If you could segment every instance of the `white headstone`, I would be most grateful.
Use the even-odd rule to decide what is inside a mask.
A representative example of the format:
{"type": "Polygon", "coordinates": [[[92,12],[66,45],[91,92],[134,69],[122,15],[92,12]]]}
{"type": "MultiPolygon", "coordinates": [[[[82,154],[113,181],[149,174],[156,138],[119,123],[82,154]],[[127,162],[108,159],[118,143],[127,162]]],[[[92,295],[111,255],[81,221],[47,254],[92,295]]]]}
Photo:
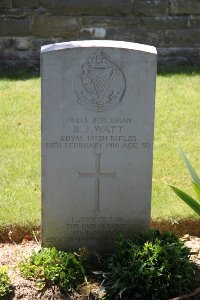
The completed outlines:
{"type": "Polygon", "coordinates": [[[42,245],[46,247],[55,246],[60,249],[76,249],[83,246],[100,251],[107,251],[112,249],[115,238],[121,233],[126,236],[130,236],[135,232],[149,228],[152,178],[152,167],[155,87],[157,58],[156,49],[150,46],[118,41],[102,41],[87,41],[73,42],[49,45],[42,47],[41,58],[42,92],[42,245]]]}

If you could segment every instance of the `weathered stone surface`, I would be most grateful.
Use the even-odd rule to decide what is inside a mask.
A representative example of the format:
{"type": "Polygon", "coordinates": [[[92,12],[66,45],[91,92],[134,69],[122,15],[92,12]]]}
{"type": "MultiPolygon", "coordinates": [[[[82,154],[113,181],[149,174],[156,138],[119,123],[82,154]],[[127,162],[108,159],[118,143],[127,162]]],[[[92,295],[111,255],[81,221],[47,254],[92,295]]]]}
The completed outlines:
{"type": "Polygon", "coordinates": [[[150,206],[151,196],[154,108],[156,68],[156,52],[154,47],[129,43],[112,41],[84,41],[44,46],[41,54],[42,64],[42,163],[42,244],[46,247],[55,247],[66,250],[84,247],[98,251],[109,251],[113,249],[115,239],[120,233],[129,236],[149,228],[150,224],[150,206]]]}
{"type": "Polygon", "coordinates": [[[47,37],[65,37],[68,39],[78,38],[79,28],[79,18],[74,17],[62,16],[54,16],[36,15],[33,20],[33,34],[38,36],[47,37]]]}
{"type": "Polygon", "coordinates": [[[13,5],[12,3],[13,8],[35,8],[39,7],[39,0],[12,0],[13,2],[12,1],[13,5]]]}
{"type": "Polygon", "coordinates": [[[186,15],[195,14],[200,14],[200,1],[198,0],[170,0],[170,13],[176,15],[182,14],[186,15]]]}
{"type": "Polygon", "coordinates": [[[168,16],[164,15],[166,16],[127,16],[122,18],[118,16],[113,17],[109,16],[105,17],[99,16],[83,16],[82,19],[82,24],[85,25],[111,27],[115,26],[119,27],[119,25],[122,27],[141,28],[139,27],[152,28],[186,28],[190,26],[190,21],[191,17],[189,16],[168,16]]]}
{"type": "Polygon", "coordinates": [[[31,49],[37,49],[37,50],[41,48],[43,46],[49,44],[64,42],[65,39],[59,38],[32,38],[31,43],[31,49]]]}
{"type": "Polygon", "coordinates": [[[106,29],[102,27],[91,27],[87,26],[89,27],[82,27],[80,31],[80,39],[105,39],[106,37],[106,29]]]}
{"type": "Polygon", "coordinates": [[[114,14],[121,15],[126,14],[130,12],[132,7],[131,0],[100,0],[102,1],[96,0],[83,0],[85,1],[79,0],[41,0],[42,5],[55,13],[64,14],[69,14],[76,13],[80,15],[85,14],[104,15],[116,15],[114,14]]]}
{"type": "Polygon", "coordinates": [[[153,29],[145,30],[147,29],[143,29],[137,28],[139,29],[121,28],[116,27],[114,28],[108,28],[107,31],[107,39],[125,40],[128,41],[137,43],[148,44],[154,46],[162,46],[163,42],[163,36],[164,32],[163,30],[153,29]]]}
{"type": "Polygon", "coordinates": [[[134,0],[133,3],[133,14],[138,14],[148,16],[167,15],[168,13],[168,0],[147,0],[149,1],[143,0],[134,0]]]}
{"type": "Polygon", "coordinates": [[[31,33],[30,28],[30,19],[26,18],[28,19],[16,19],[18,20],[12,19],[8,20],[0,19],[0,28],[1,36],[25,36],[30,34],[31,33]]]}
{"type": "Polygon", "coordinates": [[[193,28],[200,28],[200,16],[190,16],[189,20],[190,24],[190,27],[193,28]]]}
{"type": "Polygon", "coordinates": [[[161,28],[166,29],[175,28],[173,29],[182,28],[188,28],[190,25],[190,21],[188,17],[184,16],[177,16],[179,17],[173,16],[156,16],[154,17],[141,17],[141,26],[142,26],[149,29],[150,28],[161,28]]]}
{"type": "Polygon", "coordinates": [[[29,37],[30,49],[38,50],[42,45],[56,41],[60,42],[62,41],[84,39],[113,39],[142,42],[161,47],[185,47],[189,48],[194,45],[199,48],[198,35],[200,28],[200,0],[105,0],[40,0],[0,0],[0,38],[5,36],[5,44],[1,38],[1,49],[8,49],[9,45],[9,37],[15,37],[17,48],[22,50],[28,47],[22,40],[16,40],[21,37],[29,37]],[[164,31],[167,30],[166,35],[164,41],[164,31]],[[186,29],[185,33],[179,30],[186,29]],[[187,31],[187,29],[198,31],[187,31]],[[176,32],[171,31],[173,28],[176,32]],[[69,18],[68,21],[64,18],[69,18]]]}
{"type": "Polygon", "coordinates": [[[30,67],[31,66],[38,66],[39,64],[39,60],[40,54],[39,56],[39,51],[35,52],[28,50],[29,51],[10,50],[4,51],[0,50],[0,57],[1,65],[4,66],[26,66],[30,67]]]}
{"type": "Polygon", "coordinates": [[[82,19],[82,25],[90,25],[91,27],[94,26],[104,26],[104,28],[111,26],[111,27],[115,26],[119,27],[120,24],[123,27],[138,27],[141,25],[142,17],[135,16],[131,16],[123,17],[123,18],[119,16],[83,16],[82,19]]]}
{"type": "Polygon", "coordinates": [[[198,48],[176,48],[171,47],[173,48],[157,48],[158,52],[158,61],[159,65],[168,64],[181,64],[179,65],[186,64],[199,64],[200,66],[200,49],[198,48]]]}
{"type": "Polygon", "coordinates": [[[124,18],[123,18],[119,16],[108,16],[104,17],[100,16],[83,16],[82,18],[82,22],[80,22],[84,25],[97,26],[111,27],[115,26],[119,27],[119,25],[122,27],[141,28],[139,27],[150,28],[156,28],[158,29],[163,28],[167,29],[168,28],[185,28],[189,27],[191,22],[190,20],[191,18],[187,16],[168,16],[164,15],[166,16],[128,16],[124,18]]]}
{"type": "Polygon", "coordinates": [[[21,50],[26,50],[31,49],[31,45],[30,38],[28,37],[23,38],[23,37],[21,38],[17,38],[15,42],[15,45],[16,49],[21,50]]]}
{"type": "Polygon", "coordinates": [[[196,38],[196,37],[200,36],[200,29],[180,29],[176,30],[170,29],[172,30],[167,30],[165,31],[164,40],[165,44],[169,46],[178,47],[186,47],[189,45],[193,47],[196,46],[200,46],[200,39],[196,38]]]}
{"type": "Polygon", "coordinates": [[[38,51],[41,47],[45,45],[50,44],[57,43],[65,41],[64,40],[60,38],[46,38],[48,39],[42,38],[35,38],[29,36],[27,37],[6,38],[0,38],[0,49],[10,49],[15,50],[13,49],[22,50],[36,50],[38,51]]]}
{"type": "Polygon", "coordinates": [[[15,44],[15,39],[11,38],[0,38],[0,49],[10,49],[14,48],[15,44]]]}
{"type": "Polygon", "coordinates": [[[12,0],[0,0],[0,8],[11,8],[12,6],[12,0]]]}
{"type": "Polygon", "coordinates": [[[7,19],[16,19],[25,18],[27,17],[29,12],[28,13],[28,9],[0,9],[0,13],[1,17],[5,17],[7,19]]]}

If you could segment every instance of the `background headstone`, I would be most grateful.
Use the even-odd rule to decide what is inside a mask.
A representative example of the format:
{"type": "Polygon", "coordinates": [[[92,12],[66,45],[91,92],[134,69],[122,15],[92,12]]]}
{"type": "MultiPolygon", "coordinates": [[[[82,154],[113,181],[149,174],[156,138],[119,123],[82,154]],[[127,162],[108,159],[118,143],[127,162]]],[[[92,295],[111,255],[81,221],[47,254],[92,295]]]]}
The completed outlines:
{"type": "Polygon", "coordinates": [[[156,51],[154,47],[117,41],[82,41],[49,45],[42,47],[41,60],[42,91],[42,246],[55,246],[61,249],[75,249],[84,246],[101,251],[106,251],[112,249],[115,238],[121,233],[129,237],[136,231],[141,231],[149,227],[151,194],[154,115],[155,83],[156,75],[156,51]]]}

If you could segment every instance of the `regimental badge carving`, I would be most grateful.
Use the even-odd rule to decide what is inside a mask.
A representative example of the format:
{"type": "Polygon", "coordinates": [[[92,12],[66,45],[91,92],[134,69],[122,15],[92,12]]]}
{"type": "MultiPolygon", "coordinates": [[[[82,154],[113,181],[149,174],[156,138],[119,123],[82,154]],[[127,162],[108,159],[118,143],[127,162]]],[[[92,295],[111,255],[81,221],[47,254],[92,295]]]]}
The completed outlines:
{"type": "Polygon", "coordinates": [[[81,71],[78,77],[75,81],[75,89],[78,103],[87,109],[93,111],[97,112],[101,112],[112,109],[118,105],[121,102],[124,95],[126,86],[125,77],[121,69],[114,63],[110,59],[104,52],[97,48],[94,52],[81,67],[81,71]]]}

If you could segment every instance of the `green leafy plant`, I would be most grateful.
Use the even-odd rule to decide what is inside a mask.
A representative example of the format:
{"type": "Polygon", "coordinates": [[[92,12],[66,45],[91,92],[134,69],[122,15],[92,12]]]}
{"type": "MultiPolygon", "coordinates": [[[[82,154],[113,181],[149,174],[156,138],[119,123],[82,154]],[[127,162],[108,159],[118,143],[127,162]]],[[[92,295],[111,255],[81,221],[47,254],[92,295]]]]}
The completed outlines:
{"type": "Polygon", "coordinates": [[[0,267],[0,299],[6,299],[4,298],[10,291],[10,281],[9,277],[7,273],[7,269],[4,265],[3,267],[0,267]]]}
{"type": "Polygon", "coordinates": [[[189,259],[190,250],[173,234],[168,232],[162,233],[155,230],[150,230],[131,239],[121,237],[117,240],[115,252],[109,260],[108,265],[108,272],[104,276],[102,284],[106,291],[107,296],[106,300],[117,300],[121,299],[126,300],[140,299],[151,300],[156,300],[160,299],[164,300],[182,293],[182,292],[189,291],[195,274],[195,265],[189,259]]]}
{"type": "Polygon", "coordinates": [[[19,267],[21,272],[24,277],[28,279],[32,279],[36,281],[36,287],[39,291],[47,287],[51,287],[57,285],[61,288],[66,291],[70,291],[76,284],[84,280],[84,270],[80,259],[76,257],[73,253],[69,252],[59,251],[55,248],[42,248],[39,252],[35,252],[24,262],[20,263],[19,267]]]}
{"type": "Polygon", "coordinates": [[[180,146],[180,152],[186,166],[191,176],[192,185],[195,192],[197,196],[197,200],[193,198],[187,194],[183,191],[175,187],[170,185],[170,186],[175,193],[188,205],[200,216],[200,205],[199,200],[200,202],[200,179],[196,172],[192,166],[186,155],[180,146]]]}

